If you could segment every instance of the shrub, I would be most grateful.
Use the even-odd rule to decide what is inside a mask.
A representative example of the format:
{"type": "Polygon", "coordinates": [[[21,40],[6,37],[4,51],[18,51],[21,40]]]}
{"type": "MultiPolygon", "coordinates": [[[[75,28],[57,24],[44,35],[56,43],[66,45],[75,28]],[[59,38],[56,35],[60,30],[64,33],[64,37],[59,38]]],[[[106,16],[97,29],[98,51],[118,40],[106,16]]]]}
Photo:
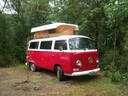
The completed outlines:
{"type": "Polygon", "coordinates": [[[111,78],[112,81],[115,82],[120,82],[122,77],[120,73],[118,72],[114,72],[116,73],[112,73],[111,78]]]}
{"type": "Polygon", "coordinates": [[[112,73],[111,78],[112,81],[115,82],[128,82],[128,73],[121,74],[118,70],[117,72],[112,73]]]}

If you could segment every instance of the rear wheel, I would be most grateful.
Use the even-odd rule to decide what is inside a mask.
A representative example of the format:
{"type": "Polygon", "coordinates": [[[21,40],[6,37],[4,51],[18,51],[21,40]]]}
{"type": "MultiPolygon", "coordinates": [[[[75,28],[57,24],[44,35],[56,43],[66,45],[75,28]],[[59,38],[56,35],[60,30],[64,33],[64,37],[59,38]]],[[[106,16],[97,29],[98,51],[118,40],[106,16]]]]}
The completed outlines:
{"type": "Polygon", "coordinates": [[[32,63],[31,65],[30,63],[30,69],[32,72],[36,72],[37,70],[37,69],[36,65],[32,63]]]}
{"type": "Polygon", "coordinates": [[[59,66],[57,66],[57,68],[56,72],[58,80],[61,81],[65,80],[64,72],[63,71],[61,67],[59,66]]]}

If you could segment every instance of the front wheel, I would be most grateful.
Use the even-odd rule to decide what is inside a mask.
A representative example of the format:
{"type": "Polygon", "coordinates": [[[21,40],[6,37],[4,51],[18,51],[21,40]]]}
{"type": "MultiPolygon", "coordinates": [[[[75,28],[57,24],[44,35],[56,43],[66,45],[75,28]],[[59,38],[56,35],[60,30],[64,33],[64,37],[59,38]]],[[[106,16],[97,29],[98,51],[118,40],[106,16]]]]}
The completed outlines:
{"type": "Polygon", "coordinates": [[[32,63],[31,65],[30,63],[30,69],[32,72],[36,72],[37,70],[37,69],[36,65],[32,63]]]}
{"type": "Polygon", "coordinates": [[[57,77],[59,81],[61,81],[65,80],[64,72],[63,71],[61,67],[59,66],[57,66],[57,77]]]}

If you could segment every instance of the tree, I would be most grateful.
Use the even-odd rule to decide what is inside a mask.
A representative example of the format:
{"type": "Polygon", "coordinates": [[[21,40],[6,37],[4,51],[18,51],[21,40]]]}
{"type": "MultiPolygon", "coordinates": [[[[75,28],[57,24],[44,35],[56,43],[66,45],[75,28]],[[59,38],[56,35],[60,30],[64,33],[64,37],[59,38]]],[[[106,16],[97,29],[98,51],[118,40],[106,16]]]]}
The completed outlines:
{"type": "Polygon", "coordinates": [[[16,61],[20,63],[24,63],[25,62],[26,52],[27,39],[30,35],[30,31],[32,27],[38,26],[44,24],[46,24],[48,20],[47,19],[48,16],[50,12],[49,7],[49,0],[6,0],[4,1],[6,5],[3,8],[9,9],[11,13],[13,9],[15,12],[15,14],[5,14],[4,12],[0,13],[0,33],[1,34],[0,37],[1,42],[0,43],[1,46],[0,47],[1,54],[0,55],[1,66],[4,66],[16,63],[16,61]]]}
{"type": "Polygon", "coordinates": [[[14,21],[12,17],[8,15],[4,14],[0,14],[1,21],[0,22],[0,59],[1,63],[0,61],[0,66],[7,66],[14,65],[12,64],[16,62],[14,61],[16,61],[14,57],[15,57],[15,49],[14,51],[15,47],[15,43],[13,38],[15,38],[15,35],[13,27],[15,24],[13,24],[14,21]]]}

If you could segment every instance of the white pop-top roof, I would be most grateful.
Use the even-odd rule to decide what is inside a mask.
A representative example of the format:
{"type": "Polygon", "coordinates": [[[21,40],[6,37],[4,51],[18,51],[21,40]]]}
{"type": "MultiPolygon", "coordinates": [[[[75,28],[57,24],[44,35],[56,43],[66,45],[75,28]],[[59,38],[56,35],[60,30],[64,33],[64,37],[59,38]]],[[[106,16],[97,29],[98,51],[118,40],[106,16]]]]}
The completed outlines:
{"type": "Polygon", "coordinates": [[[89,37],[81,35],[61,35],[63,36],[52,37],[48,38],[44,38],[29,40],[32,41],[41,41],[39,40],[43,41],[56,40],[65,40],[78,37],[85,38],[89,38],[89,37]]]}
{"type": "Polygon", "coordinates": [[[54,29],[62,25],[65,25],[74,26],[76,31],[77,30],[79,29],[78,26],[79,25],[65,23],[52,23],[54,24],[50,24],[37,27],[32,28],[31,31],[32,32],[44,31],[45,30],[54,29]]]}

